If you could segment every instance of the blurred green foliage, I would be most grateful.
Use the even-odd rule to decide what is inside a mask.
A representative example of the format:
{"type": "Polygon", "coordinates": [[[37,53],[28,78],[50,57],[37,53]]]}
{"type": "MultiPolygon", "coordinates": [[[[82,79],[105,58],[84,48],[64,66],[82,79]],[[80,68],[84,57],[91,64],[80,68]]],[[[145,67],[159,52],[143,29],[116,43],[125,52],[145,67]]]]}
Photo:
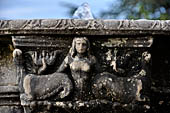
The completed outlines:
{"type": "Polygon", "coordinates": [[[122,19],[158,19],[163,20],[170,19],[170,0],[119,0],[119,1],[117,0],[117,2],[112,3],[108,11],[102,11],[100,17],[103,18],[122,19]]]}
{"type": "MultiPolygon", "coordinates": [[[[109,7],[109,9],[105,11],[101,11],[99,15],[94,15],[95,17],[105,19],[154,19],[152,20],[156,19],[163,20],[170,19],[170,0],[113,0],[109,7]]],[[[71,18],[74,12],[77,8],[77,7],[79,7],[74,4],[68,3],[64,3],[63,1],[62,5],[67,8],[69,9],[67,13],[71,18]]]]}

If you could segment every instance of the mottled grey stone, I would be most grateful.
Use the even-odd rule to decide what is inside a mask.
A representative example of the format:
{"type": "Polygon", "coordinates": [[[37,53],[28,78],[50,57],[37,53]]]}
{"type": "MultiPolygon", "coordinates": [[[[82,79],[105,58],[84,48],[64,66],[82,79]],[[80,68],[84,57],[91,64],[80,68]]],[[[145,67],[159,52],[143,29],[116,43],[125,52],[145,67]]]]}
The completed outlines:
{"type": "Polygon", "coordinates": [[[0,77],[1,83],[0,81],[0,86],[17,85],[16,67],[15,66],[13,62],[12,53],[13,49],[14,49],[10,38],[8,37],[0,37],[0,77]]]}
{"type": "Polygon", "coordinates": [[[19,86],[0,86],[0,93],[15,93],[19,92],[18,87],[19,86]]]}
{"type": "Polygon", "coordinates": [[[46,34],[51,34],[55,35],[59,34],[64,35],[112,35],[137,35],[135,34],[141,35],[139,34],[146,35],[159,35],[157,34],[165,35],[169,35],[170,27],[170,20],[108,20],[92,19],[88,20],[74,19],[35,19],[33,20],[0,20],[0,35],[10,35],[14,34],[21,35],[26,34],[24,35],[37,34],[41,35],[46,34]]]}
{"type": "Polygon", "coordinates": [[[91,19],[87,20],[75,19],[35,19],[33,20],[0,20],[0,48],[1,46],[0,55],[0,112],[5,113],[21,113],[23,108],[27,111],[34,113],[83,112],[104,112],[102,113],[115,112],[119,113],[124,112],[141,112],[159,111],[163,110],[164,106],[169,106],[169,71],[170,67],[169,62],[169,50],[170,20],[105,20],[91,19]],[[86,58],[78,57],[79,60],[66,56],[72,55],[71,48],[75,47],[75,43],[71,44],[74,37],[84,38],[85,36],[90,41],[84,45],[91,45],[87,50],[91,49],[88,54],[90,56],[86,58]],[[16,64],[15,68],[12,57],[12,50],[22,50],[14,54],[14,61],[16,64]],[[82,85],[84,77],[91,76],[90,80],[86,81],[87,85],[82,85]],[[90,67],[95,60],[94,68],[98,66],[101,68],[92,69],[88,74],[90,67]],[[63,74],[56,72],[61,67],[63,74]],[[56,95],[62,96],[58,99],[52,96],[56,95]],[[63,83],[69,86],[66,89],[63,83]],[[76,64],[73,60],[80,61],[76,64]],[[81,89],[83,91],[77,91],[77,89],[81,89]],[[94,61],[93,54],[96,58],[94,61]],[[166,52],[162,52],[165,48],[166,52]],[[68,66],[68,70],[64,68],[68,66]],[[73,74],[75,78],[71,78],[73,74]],[[152,59],[154,61],[152,66],[152,59]],[[153,67],[155,71],[150,68],[153,67]],[[67,98],[61,98],[63,96],[67,98]]]}
{"type": "Polygon", "coordinates": [[[0,113],[23,113],[22,109],[20,108],[22,107],[16,106],[0,106],[0,113]]]}

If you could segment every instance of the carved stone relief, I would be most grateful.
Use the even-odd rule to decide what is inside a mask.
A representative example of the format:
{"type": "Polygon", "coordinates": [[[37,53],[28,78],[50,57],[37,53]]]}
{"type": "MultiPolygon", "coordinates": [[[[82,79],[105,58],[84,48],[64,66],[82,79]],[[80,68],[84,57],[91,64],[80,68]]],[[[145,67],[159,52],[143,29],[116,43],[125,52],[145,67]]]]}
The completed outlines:
{"type": "Polygon", "coordinates": [[[76,19],[35,19],[31,20],[0,20],[0,35],[4,34],[5,35],[24,35],[22,34],[29,35],[33,35],[31,34],[39,35],[39,34],[43,35],[47,34],[58,35],[58,34],[63,35],[61,34],[68,35],[72,35],[72,34],[81,36],[82,35],[110,35],[108,36],[117,35],[148,35],[146,34],[153,35],[170,35],[169,33],[170,29],[170,21],[168,20],[160,21],[162,20],[108,20],[92,19],[88,20],[76,19]]]}
{"type": "Polygon", "coordinates": [[[35,19],[31,20],[0,20],[0,98],[0,112],[5,113],[70,113],[84,112],[89,113],[93,112],[104,113],[141,113],[145,112],[150,113],[155,113],[170,112],[170,75],[170,55],[169,51],[170,35],[170,20],[121,20],[79,19],[35,19]],[[12,51],[13,55],[14,59],[12,59],[12,51]]]}
{"type": "MultiPolygon", "coordinates": [[[[66,42],[63,48],[62,44],[55,45],[56,41],[54,37],[50,37],[41,42],[37,45],[35,44],[38,37],[36,36],[30,40],[28,40],[31,36],[17,36],[13,38],[14,46],[19,49],[15,49],[13,53],[14,61],[17,67],[18,85],[19,83],[21,104],[24,108],[24,113],[37,113],[41,111],[41,106],[48,106],[44,110],[50,112],[52,106],[59,112],[65,111],[74,112],[86,112],[86,108],[90,112],[99,110],[100,106],[108,106],[110,110],[117,110],[116,107],[120,107],[126,111],[131,107],[130,111],[133,111],[135,106],[139,104],[142,109],[148,110],[150,106],[149,103],[150,101],[149,92],[150,84],[149,86],[150,76],[150,63],[151,55],[146,47],[150,46],[152,43],[152,38],[148,39],[147,44],[141,45],[137,48],[125,47],[129,45],[124,42],[120,38],[114,39],[110,38],[106,41],[107,40],[94,40],[94,38],[86,37],[77,37],[73,38],[72,45],[66,42]],[[24,43],[28,42],[26,44],[33,43],[26,49],[24,49],[24,43]],[[115,42],[120,42],[120,45],[115,46],[115,42]],[[49,39],[55,41],[50,45],[49,39]],[[34,106],[38,106],[37,110],[34,106]],[[70,48],[66,46],[71,46],[70,48]],[[59,46],[61,45],[61,49],[59,46]]],[[[135,43],[141,41],[140,39],[132,41],[127,38],[127,43],[131,42],[135,47],[135,43]]],[[[64,38],[58,39],[62,42],[65,42],[64,38]]],[[[102,107],[104,113],[108,111],[102,107]]],[[[52,111],[55,113],[56,111],[52,111]]],[[[146,38],[143,39],[147,40],[146,38]]]]}
{"type": "Polygon", "coordinates": [[[73,19],[36,19],[32,20],[0,20],[0,28],[5,28],[16,29],[20,28],[25,29],[55,29],[71,29],[75,28],[94,29],[110,29],[114,30],[118,29],[133,30],[133,29],[140,30],[144,30],[142,29],[149,30],[169,30],[169,26],[170,22],[169,20],[163,21],[159,20],[153,21],[155,20],[99,20],[91,19],[91,20],[73,19]]]}

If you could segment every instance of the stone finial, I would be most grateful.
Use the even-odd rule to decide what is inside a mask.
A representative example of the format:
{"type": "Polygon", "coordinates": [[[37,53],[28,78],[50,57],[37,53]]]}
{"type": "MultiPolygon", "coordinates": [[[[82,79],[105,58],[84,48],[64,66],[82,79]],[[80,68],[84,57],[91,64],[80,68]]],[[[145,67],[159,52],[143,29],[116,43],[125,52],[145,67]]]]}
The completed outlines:
{"type": "Polygon", "coordinates": [[[90,7],[88,3],[83,3],[82,5],[78,7],[76,11],[75,12],[74,11],[73,18],[78,19],[94,19],[94,18],[91,11],[90,7]]]}

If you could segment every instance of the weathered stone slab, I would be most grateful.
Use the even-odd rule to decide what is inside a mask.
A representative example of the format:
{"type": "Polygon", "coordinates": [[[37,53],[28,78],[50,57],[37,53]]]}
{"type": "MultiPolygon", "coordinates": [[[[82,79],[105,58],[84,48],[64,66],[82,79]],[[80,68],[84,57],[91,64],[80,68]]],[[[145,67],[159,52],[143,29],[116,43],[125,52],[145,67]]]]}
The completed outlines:
{"type": "Polygon", "coordinates": [[[19,86],[0,86],[0,93],[18,93],[19,92],[18,87],[19,86]]]}
{"type": "Polygon", "coordinates": [[[0,106],[0,113],[23,113],[23,110],[22,112],[21,107],[17,106],[0,106]]]}
{"type": "MultiPolygon", "coordinates": [[[[21,113],[22,109],[24,109],[26,113],[44,113],[49,112],[53,113],[64,112],[119,112],[141,112],[139,113],[154,111],[159,111],[163,110],[164,106],[169,106],[169,86],[169,76],[170,62],[168,50],[169,46],[170,24],[170,20],[161,21],[159,20],[91,20],[69,19],[37,19],[33,20],[0,20],[0,48],[1,46],[0,55],[0,112],[7,113],[21,113]],[[86,52],[85,56],[77,56],[78,48],[76,48],[77,40],[84,44],[86,52]],[[12,52],[15,48],[14,54],[14,59],[12,59],[12,52]],[[14,66],[13,60],[17,66],[14,66]],[[166,53],[162,51],[166,49],[166,53]],[[85,80],[89,77],[88,81],[85,80]]],[[[84,50],[79,49],[79,53],[84,50]]]]}
{"type": "Polygon", "coordinates": [[[21,110],[19,96],[19,90],[17,80],[16,68],[13,62],[12,54],[13,48],[13,46],[12,41],[10,36],[1,36],[0,39],[0,113],[21,113],[21,110]]]}
{"type": "Polygon", "coordinates": [[[13,62],[12,54],[13,48],[14,50],[12,42],[10,38],[11,37],[0,37],[0,77],[1,83],[0,81],[0,86],[16,85],[17,85],[16,67],[15,66],[13,62]]]}
{"type": "Polygon", "coordinates": [[[169,30],[170,32],[170,20],[160,21],[162,20],[109,20],[91,19],[87,20],[75,19],[36,19],[32,20],[0,20],[0,35],[32,35],[30,34],[43,35],[54,35],[58,34],[63,35],[110,35],[135,35],[139,34],[146,35],[156,35],[160,34],[165,35],[170,35],[169,30]]]}

